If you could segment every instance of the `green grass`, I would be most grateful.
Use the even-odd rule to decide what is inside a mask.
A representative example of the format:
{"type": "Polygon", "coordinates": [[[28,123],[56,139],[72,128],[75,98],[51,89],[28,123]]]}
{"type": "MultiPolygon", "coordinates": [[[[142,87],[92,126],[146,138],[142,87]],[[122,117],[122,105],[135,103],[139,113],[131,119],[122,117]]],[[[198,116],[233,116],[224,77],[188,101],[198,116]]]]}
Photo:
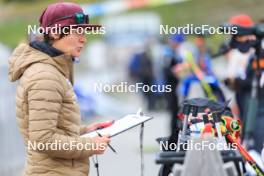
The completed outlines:
{"type": "MultiPolygon", "coordinates": [[[[47,6],[47,5],[56,2],[58,2],[53,0],[41,1],[39,0],[31,2],[30,1],[24,2],[17,2],[3,3],[3,0],[1,0],[0,3],[0,7],[4,5],[3,11],[1,11],[0,26],[0,42],[1,42],[12,48],[15,48],[18,43],[22,41],[26,41],[27,39],[27,31],[28,25],[38,25],[38,19],[42,12],[47,6]]],[[[75,2],[80,3],[95,2],[95,0],[76,0],[72,2],[75,2]]],[[[89,36],[90,40],[92,40],[96,38],[96,37],[92,35],[89,36]]],[[[97,22],[99,18],[96,18],[91,21],[97,22]]]]}
{"type": "MultiPolygon", "coordinates": [[[[262,12],[264,5],[264,1],[260,0],[220,0],[191,0],[189,1],[171,5],[149,8],[144,8],[137,10],[132,10],[127,13],[140,12],[155,12],[160,15],[163,24],[171,26],[178,26],[192,23],[196,25],[207,24],[215,26],[227,21],[230,16],[239,13],[246,13],[252,16],[256,22],[263,17],[262,12]]],[[[26,39],[26,35],[27,25],[30,24],[38,23],[38,18],[45,7],[49,4],[58,1],[50,0],[44,1],[36,0],[33,2],[14,2],[6,4],[3,4],[3,0],[0,0],[1,11],[0,26],[0,42],[2,42],[10,47],[14,48],[19,42],[26,39]]],[[[208,38],[209,44],[215,47],[223,40],[223,36],[213,36],[208,38]]],[[[72,2],[84,3],[98,1],[94,0],[76,0],[72,2]]],[[[100,18],[92,19],[93,22],[98,22],[100,18]]],[[[92,37],[93,39],[97,37],[92,37]]]]}
{"type": "Polygon", "coordinates": [[[10,47],[14,48],[19,42],[24,41],[27,39],[27,25],[31,22],[28,22],[23,20],[21,21],[13,21],[9,23],[5,26],[0,26],[1,42],[8,45],[10,47]]]}
{"type": "MultiPolygon", "coordinates": [[[[255,22],[259,21],[260,19],[264,17],[261,12],[263,11],[264,4],[264,0],[203,0],[191,0],[177,4],[167,6],[163,6],[152,8],[144,8],[139,10],[135,10],[135,12],[141,12],[146,11],[155,12],[159,14],[162,20],[162,25],[177,26],[183,26],[187,24],[193,24],[197,26],[201,26],[203,24],[207,24],[211,26],[215,26],[216,27],[223,23],[228,21],[229,18],[233,15],[241,13],[245,13],[251,16],[255,22]]],[[[227,37],[223,35],[210,35],[207,39],[209,47],[214,51],[216,51],[218,47],[223,41],[227,37]]]]}

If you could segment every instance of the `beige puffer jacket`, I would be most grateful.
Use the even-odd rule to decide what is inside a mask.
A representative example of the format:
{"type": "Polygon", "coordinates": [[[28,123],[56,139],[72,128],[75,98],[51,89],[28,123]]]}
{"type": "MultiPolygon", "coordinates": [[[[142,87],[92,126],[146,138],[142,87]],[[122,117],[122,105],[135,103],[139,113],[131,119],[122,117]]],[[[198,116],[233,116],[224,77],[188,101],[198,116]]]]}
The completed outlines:
{"type": "Polygon", "coordinates": [[[20,80],[17,90],[16,101],[16,107],[17,121],[19,128],[24,140],[27,153],[26,158],[26,163],[24,175],[29,176],[51,176],[56,175],[83,176],[87,176],[89,172],[89,156],[94,154],[92,150],[86,150],[84,146],[89,146],[91,139],[87,138],[81,138],[80,135],[82,132],[80,125],[80,114],[74,91],[72,85],[72,71],[73,65],[70,57],[65,55],[54,57],[48,55],[31,47],[27,44],[20,44],[14,51],[9,61],[9,79],[12,81],[20,80]],[[77,142],[78,143],[84,144],[78,148],[77,142]]]}

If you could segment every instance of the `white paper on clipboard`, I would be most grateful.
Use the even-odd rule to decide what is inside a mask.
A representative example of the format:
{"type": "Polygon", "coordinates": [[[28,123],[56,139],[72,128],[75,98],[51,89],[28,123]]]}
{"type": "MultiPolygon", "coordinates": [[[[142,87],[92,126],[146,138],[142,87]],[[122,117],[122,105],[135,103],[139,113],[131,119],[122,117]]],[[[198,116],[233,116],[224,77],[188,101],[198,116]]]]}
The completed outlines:
{"type": "MultiPolygon", "coordinates": [[[[138,113],[136,114],[128,115],[120,119],[115,121],[114,124],[109,127],[102,129],[96,131],[102,135],[104,135],[109,134],[111,138],[112,137],[115,136],[121,133],[139,125],[147,121],[152,119],[154,117],[145,116],[141,115],[138,113]]],[[[95,130],[94,132],[88,133],[81,136],[82,137],[94,137],[98,135],[95,130]]]]}

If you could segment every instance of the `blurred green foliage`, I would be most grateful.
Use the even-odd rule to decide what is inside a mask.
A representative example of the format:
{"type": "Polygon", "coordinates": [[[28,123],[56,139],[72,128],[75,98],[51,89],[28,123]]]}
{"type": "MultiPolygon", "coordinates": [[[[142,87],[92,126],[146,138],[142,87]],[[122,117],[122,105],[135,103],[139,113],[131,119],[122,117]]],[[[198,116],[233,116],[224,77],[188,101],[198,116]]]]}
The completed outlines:
{"type": "MultiPolygon", "coordinates": [[[[264,1],[260,0],[196,0],[188,0],[190,1],[157,7],[148,7],[136,10],[132,10],[128,12],[155,12],[161,16],[162,24],[172,26],[178,26],[188,24],[192,24],[196,25],[207,24],[215,26],[227,21],[230,16],[240,13],[246,13],[252,16],[255,21],[256,21],[264,17],[261,12],[262,12],[264,5],[264,1]]],[[[42,1],[40,0],[21,0],[17,2],[9,2],[17,0],[11,0],[7,3],[2,2],[7,0],[0,0],[0,16],[1,14],[0,23],[0,41],[13,48],[21,41],[26,39],[27,25],[38,24],[38,18],[43,10],[51,3],[58,2],[53,0],[42,1]]],[[[223,39],[224,36],[215,35],[208,38],[209,44],[212,45],[213,49],[217,47],[223,39]]],[[[98,0],[76,0],[72,2],[82,3],[98,2],[98,0]]],[[[94,23],[98,22],[100,18],[91,19],[94,23]]]]}
{"type": "Polygon", "coordinates": [[[32,1],[30,2],[35,1],[37,0],[4,0],[2,1],[6,3],[11,2],[20,2],[18,1],[23,2],[27,2],[32,1]]]}

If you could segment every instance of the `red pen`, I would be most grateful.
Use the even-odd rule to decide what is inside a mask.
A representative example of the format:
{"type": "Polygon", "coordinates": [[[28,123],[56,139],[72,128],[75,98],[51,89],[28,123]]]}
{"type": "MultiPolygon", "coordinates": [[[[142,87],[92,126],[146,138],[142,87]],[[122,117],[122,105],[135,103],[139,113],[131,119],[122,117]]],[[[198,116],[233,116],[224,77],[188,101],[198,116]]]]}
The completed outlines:
{"type": "Polygon", "coordinates": [[[95,129],[98,130],[111,126],[115,121],[116,120],[112,120],[104,122],[98,124],[97,128],[95,129]]]}

